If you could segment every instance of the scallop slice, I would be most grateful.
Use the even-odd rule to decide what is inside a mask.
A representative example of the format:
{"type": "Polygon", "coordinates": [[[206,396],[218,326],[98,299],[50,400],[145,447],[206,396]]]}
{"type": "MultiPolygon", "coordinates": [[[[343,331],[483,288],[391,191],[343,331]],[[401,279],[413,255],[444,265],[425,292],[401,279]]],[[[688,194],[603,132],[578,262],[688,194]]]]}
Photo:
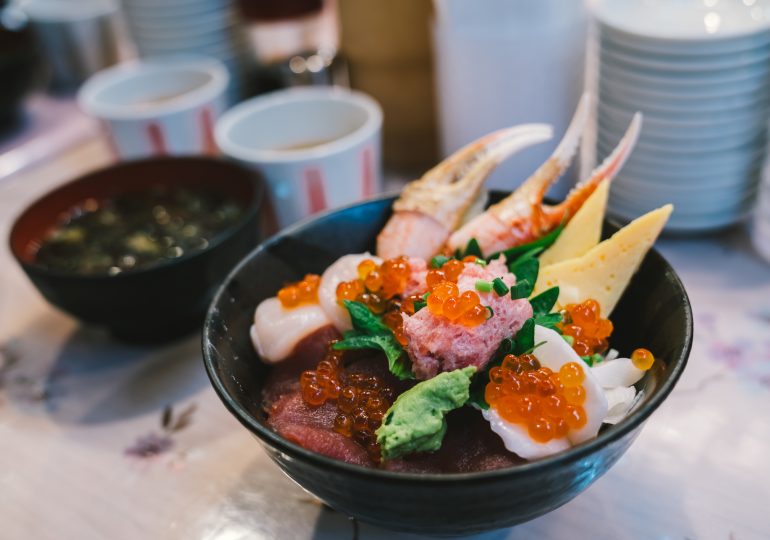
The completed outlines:
{"type": "Polygon", "coordinates": [[[587,418],[586,426],[578,430],[571,430],[567,436],[572,444],[578,444],[596,436],[607,414],[608,404],[602,387],[592,372],[567,342],[556,331],[537,325],[535,329],[535,343],[543,343],[535,348],[533,354],[543,366],[547,367],[556,372],[564,365],[570,362],[574,362],[582,367],[585,377],[582,384],[586,392],[586,399],[583,405],[587,418]]]}
{"type": "Polygon", "coordinates": [[[308,304],[289,309],[284,308],[278,298],[272,297],[261,302],[255,311],[254,322],[250,329],[250,335],[254,346],[259,355],[267,362],[276,363],[288,357],[300,341],[317,330],[333,323],[319,304],[308,304]]]}
{"type": "Polygon", "coordinates": [[[326,269],[322,276],[318,291],[318,297],[320,305],[326,313],[336,328],[341,332],[352,329],[352,325],[347,310],[337,302],[336,289],[341,282],[356,279],[358,275],[357,268],[359,263],[367,259],[372,260],[379,265],[383,259],[366,252],[361,254],[352,254],[343,256],[326,269]]]}
{"type": "Polygon", "coordinates": [[[635,387],[631,386],[629,387],[618,387],[610,389],[605,389],[605,393],[608,403],[608,411],[604,422],[610,424],[616,424],[625,417],[633,405],[636,395],[635,387]]]}
{"type": "Polygon", "coordinates": [[[641,370],[634,365],[631,359],[627,358],[616,358],[616,359],[599,363],[590,370],[602,387],[606,389],[611,388],[632,386],[644,376],[645,371],[641,370]]]}
{"type": "Polygon", "coordinates": [[[499,413],[495,409],[492,408],[482,411],[482,415],[490,424],[491,429],[502,439],[507,450],[525,459],[531,460],[548,456],[570,448],[570,441],[565,437],[551,440],[545,443],[538,443],[531,438],[524,426],[508,422],[500,417],[499,413]]]}

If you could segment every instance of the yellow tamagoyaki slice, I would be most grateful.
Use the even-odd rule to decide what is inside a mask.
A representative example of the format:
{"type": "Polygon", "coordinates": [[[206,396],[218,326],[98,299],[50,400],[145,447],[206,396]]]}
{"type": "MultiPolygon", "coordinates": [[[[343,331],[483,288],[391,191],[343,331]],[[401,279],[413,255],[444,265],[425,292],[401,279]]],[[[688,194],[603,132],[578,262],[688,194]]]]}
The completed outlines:
{"type": "Polygon", "coordinates": [[[598,244],[601,238],[602,227],[609,190],[609,180],[604,180],[599,184],[591,195],[569,221],[553,245],[539,256],[541,268],[546,266],[581,256],[598,244]]]}
{"type": "Polygon", "coordinates": [[[660,233],[674,207],[669,204],[641,216],[618,231],[611,237],[598,244],[582,256],[547,266],[540,270],[533,296],[558,284],[560,292],[555,309],[560,309],[569,304],[582,302],[588,299],[594,299],[599,303],[602,317],[606,317],[612,312],[620,297],[648,251],[660,233]]]}

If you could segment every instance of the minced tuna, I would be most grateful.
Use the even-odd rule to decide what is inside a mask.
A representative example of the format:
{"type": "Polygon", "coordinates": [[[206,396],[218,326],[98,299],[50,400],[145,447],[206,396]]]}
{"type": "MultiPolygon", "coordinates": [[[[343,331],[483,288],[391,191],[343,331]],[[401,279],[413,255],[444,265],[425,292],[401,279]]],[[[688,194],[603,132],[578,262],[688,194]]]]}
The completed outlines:
{"type": "Polygon", "coordinates": [[[457,282],[460,293],[471,290],[478,292],[482,305],[492,307],[494,315],[478,326],[466,326],[433,314],[426,307],[410,317],[404,316],[404,331],[408,341],[407,351],[412,361],[414,374],[419,379],[428,379],[443,371],[449,371],[472,365],[480,368],[488,363],[502,340],[515,335],[526,320],[532,316],[532,308],[527,299],[512,299],[510,295],[498,296],[494,291],[487,293],[476,291],[475,286],[478,280],[491,281],[499,276],[509,287],[515,284],[516,278],[506,267],[505,260],[501,257],[484,266],[467,262],[457,282]]]}

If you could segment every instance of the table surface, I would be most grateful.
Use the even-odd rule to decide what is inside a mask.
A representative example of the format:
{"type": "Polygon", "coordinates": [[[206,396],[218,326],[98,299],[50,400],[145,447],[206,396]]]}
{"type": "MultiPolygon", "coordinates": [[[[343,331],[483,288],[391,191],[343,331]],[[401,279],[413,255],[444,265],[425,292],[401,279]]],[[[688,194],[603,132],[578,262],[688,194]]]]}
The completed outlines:
{"type": "MultiPolygon", "coordinates": [[[[158,349],[112,344],[101,331],[85,327],[46,304],[13,261],[4,240],[0,253],[0,538],[79,539],[193,538],[230,540],[258,538],[337,539],[413,538],[354,522],[323,506],[287,479],[220,403],[204,373],[197,335],[158,349]]],[[[744,229],[695,239],[664,239],[657,245],[682,277],[691,297],[696,320],[696,338],[688,366],[675,391],[651,418],[628,453],[604,476],[577,498],[552,513],[518,527],[478,536],[486,539],[640,538],[745,540],[770,536],[770,267],[753,254],[744,229]]],[[[0,238],[6,239],[12,221],[22,208],[53,186],[111,159],[102,144],[93,140],[50,162],[0,183],[0,238]]]]}

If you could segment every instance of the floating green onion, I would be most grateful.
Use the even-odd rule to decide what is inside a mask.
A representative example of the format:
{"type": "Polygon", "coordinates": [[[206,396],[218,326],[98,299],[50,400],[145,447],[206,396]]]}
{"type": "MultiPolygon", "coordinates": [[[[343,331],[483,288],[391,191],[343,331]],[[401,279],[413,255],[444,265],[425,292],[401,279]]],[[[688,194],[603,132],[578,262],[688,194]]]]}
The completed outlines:
{"type": "Polygon", "coordinates": [[[475,284],[475,288],[480,292],[484,292],[487,293],[492,291],[493,285],[491,282],[483,280],[477,280],[475,284]]]}
{"type": "Polygon", "coordinates": [[[492,286],[497,295],[501,297],[506,295],[510,290],[508,286],[504,282],[500,277],[493,279],[492,286]]]}

